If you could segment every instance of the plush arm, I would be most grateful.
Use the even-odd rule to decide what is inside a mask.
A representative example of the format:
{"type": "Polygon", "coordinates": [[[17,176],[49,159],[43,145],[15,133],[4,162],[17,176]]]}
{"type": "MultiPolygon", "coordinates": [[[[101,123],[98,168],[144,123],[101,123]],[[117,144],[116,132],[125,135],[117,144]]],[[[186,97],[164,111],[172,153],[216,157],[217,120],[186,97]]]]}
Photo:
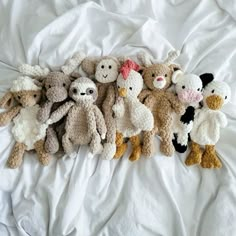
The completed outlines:
{"type": "Polygon", "coordinates": [[[7,111],[0,114],[0,126],[4,126],[11,122],[11,121],[20,111],[22,107],[18,105],[19,106],[16,106],[7,111]]]}
{"type": "Polygon", "coordinates": [[[109,86],[106,97],[102,105],[102,106],[104,113],[112,115],[112,106],[114,105],[115,101],[115,90],[113,86],[109,86]]]}
{"type": "Polygon", "coordinates": [[[46,101],[43,105],[38,112],[37,117],[38,121],[42,122],[46,122],[49,118],[51,110],[53,103],[54,102],[46,101]]]}
{"type": "Polygon", "coordinates": [[[48,121],[50,125],[51,124],[58,122],[61,119],[68,113],[70,109],[74,104],[74,102],[73,101],[69,101],[62,105],[56,110],[52,113],[48,121]]]}
{"type": "Polygon", "coordinates": [[[222,128],[226,127],[228,123],[227,119],[224,113],[219,111],[216,115],[216,122],[219,123],[222,128]]]}
{"type": "Polygon", "coordinates": [[[97,129],[100,134],[102,139],[105,139],[107,130],[104,118],[101,112],[97,106],[94,106],[94,111],[96,122],[97,129]]]}
{"type": "Polygon", "coordinates": [[[122,98],[118,98],[116,102],[113,106],[112,109],[115,115],[115,117],[119,118],[123,117],[125,112],[124,101],[122,98]]]}
{"type": "Polygon", "coordinates": [[[185,107],[184,106],[174,94],[170,92],[169,92],[167,93],[166,94],[168,99],[171,104],[172,107],[175,112],[180,115],[183,115],[185,111],[185,107]]]}
{"type": "Polygon", "coordinates": [[[141,100],[139,101],[143,103],[144,101],[147,97],[148,96],[152,94],[153,93],[149,90],[147,89],[143,89],[145,90],[141,90],[143,91],[139,94],[138,99],[141,100]]]}

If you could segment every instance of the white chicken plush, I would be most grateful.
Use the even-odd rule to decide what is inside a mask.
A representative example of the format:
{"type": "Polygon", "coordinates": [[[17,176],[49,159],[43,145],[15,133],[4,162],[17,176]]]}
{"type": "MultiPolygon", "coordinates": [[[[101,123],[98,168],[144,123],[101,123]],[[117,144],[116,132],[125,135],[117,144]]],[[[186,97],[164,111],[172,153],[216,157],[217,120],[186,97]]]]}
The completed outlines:
{"type": "Polygon", "coordinates": [[[117,102],[114,104],[113,109],[115,115],[117,132],[116,137],[116,153],[114,158],[120,158],[125,152],[127,148],[127,144],[124,139],[127,138],[130,140],[132,147],[132,152],[129,158],[130,161],[134,161],[139,159],[141,155],[141,144],[139,135],[141,131],[151,131],[154,126],[154,119],[152,114],[150,110],[144,105],[139,101],[138,96],[142,90],[143,86],[143,79],[141,75],[138,71],[139,67],[136,63],[130,60],[126,60],[120,70],[120,73],[117,79],[118,96],[117,102]]]}
{"type": "Polygon", "coordinates": [[[219,81],[213,81],[214,78],[212,74],[207,73],[202,75],[201,76],[203,83],[203,108],[196,110],[193,128],[191,131],[190,136],[192,141],[191,146],[191,151],[186,160],[186,165],[200,164],[204,168],[221,168],[222,164],[216,153],[215,149],[215,145],[218,141],[220,137],[220,129],[227,126],[227,119],[224,113],[220,111],[223,105],[227,103],[230,99],[231,95],[231,91],[229,86],[225,82],[219,81]],[[203,145],[204,150],[200,149],[203,145]]]}

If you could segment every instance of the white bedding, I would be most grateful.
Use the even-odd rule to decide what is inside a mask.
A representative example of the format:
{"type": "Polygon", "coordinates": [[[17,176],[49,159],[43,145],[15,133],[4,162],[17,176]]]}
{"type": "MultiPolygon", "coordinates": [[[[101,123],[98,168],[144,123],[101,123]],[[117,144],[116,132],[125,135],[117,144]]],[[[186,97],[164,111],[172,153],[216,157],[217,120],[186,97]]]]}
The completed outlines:
{"type": "Polygon", "coordinates": [[[160,154],[158,149],[159,141],[156,137],[157,155],[151,159],[142,159],[135,163],[128,162],[128,153],[120,160],[105,161],[98,158],[90,159],[86,158],[88,151],[87,147],[82,147],[71,157],[54,158],[48,167],[42,167],[38,162],[34,153],[26,153],[22,167],[16,170],[7,169],[5,164],[14,143],[10,131],[11,126],[0,127],[0,235],[67,236],[191,236],[236,236],[236,57],[236,0],[161,0],[157,1],[135,0],[103,0],[94,2],[70,0],[37,0],[1,0],[0,5],[0,97],[11,86],[12,80],[18,75],[17,66],[22,63],[39,64],[56,70],[71,56],[80,49],[91,55],[133,55],[142,50],[146,50],[162,61],[170,49],[178,49],[182,52],[177,62],[181,64],[187,72],[201,73],[210,72],[214,73],[217,80],[225,80],[231,85],[233,95],[231,101],[224,109],[229,120],[229,126],[223,130],[217,149],[223,163],[223,168],[219,170],[206,170],[196,166],[188,168],[184,163],[186,155],[178,155],[168,158],[160,154]]]}

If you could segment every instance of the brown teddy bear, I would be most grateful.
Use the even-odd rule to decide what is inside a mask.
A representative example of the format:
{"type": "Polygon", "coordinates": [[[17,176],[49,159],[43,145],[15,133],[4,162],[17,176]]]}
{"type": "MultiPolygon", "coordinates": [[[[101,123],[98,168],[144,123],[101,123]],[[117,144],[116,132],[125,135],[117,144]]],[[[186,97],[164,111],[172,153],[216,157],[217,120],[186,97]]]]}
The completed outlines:
{"type": "Polygon", "coordinates": [[[0,114],[0,126],[7,125],[12,119],[14,124],[12,129],[12,133],[16,142],[9,158],[8,157],[7,165],[11,168],[16,168],[20,166],[23,160],[23,156],[25,151],[36,150],[40,163],[44,165],[48,164],[50,160],[50,156],[46,152],[44,148],[44,141],[46,134],[46,130],[49,125],[41,123],[37,119],[37,114],[40,108],[38,104],[41,99],[41,87],[37,86],[31,78],[27,76],[20,76],[14,81],[10,91],[6,93],[0,101],[0,107],[8,110],[0,114]],[[15,100],[16,105],[13,104],[15,100]]]}
{"type": "Polygon", "coordinates": [[[175,112],[181,115],[184,113],[185,109],[174,93],[167,90],[170,88],[171,84],[172,75],[175,70],[179,69],[179,65],[171,64],[178,56],[178,52],[169,52],[167,59],[162,63],[155,63],[153,59],[149,55],[142,53],[139,54],[138,57],[144,66],[143,70],[143,74],[144,82],[148,89],[144,89],[141,93],[139,97],[142,102],[148,107],[150,108],[153,113],[154,119],[154,127],[152,131],[147,131],[143,133],[143,145],[142,152],[144,156],[149,157],[153,154],[153,141],[154,135],[158,133],[161,137],[161,141],[160,148],[161,152],[167,156],[171,156],[174,152],[174,148],[172,142],[172,131],[173,113],[175,112]]]}

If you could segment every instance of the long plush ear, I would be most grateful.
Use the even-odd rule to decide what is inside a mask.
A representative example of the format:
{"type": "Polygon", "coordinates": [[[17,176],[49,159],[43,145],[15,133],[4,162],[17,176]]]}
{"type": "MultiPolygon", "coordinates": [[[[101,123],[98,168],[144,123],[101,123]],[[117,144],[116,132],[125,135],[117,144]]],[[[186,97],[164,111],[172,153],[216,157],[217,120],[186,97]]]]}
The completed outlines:
{"type": "Polygon", "coordinates": [[[81,73],[76,72],[72,72],[70,75],[70,80],[73,81],[77,79],[78,78],[83,77],[79,74],[81,73]]]}
{"type": "Polygon", "coordinates": [[[211,73],[205,73],[199,76],[202,81],[203,87],[203,88],[208,84],[214,80],[214,75],[211,73]]]}
{"type": "Polygon", "coordinates": [[[179,57],[180,53],[180,51],[176,50],[177,51],[173,50],[175,51],[170,51],[168,54],[168,56],[166,60],[165,59],[164,64],[170,65],[173,61],[179,57]]]}
{"type": "Polygon", "coordinates": [[[38,65],[32,66],[28,64],[23,64],[18,67],[19,71],[20,72],[25,75],[35,77],[46,77],[50,72],[51,71],[47,68],[43,68],[38,65]]]}
{"type": "Polygon", "coordinates": [[[138,58],[145,67],[151,66],[153,63],[153,57],[149,54],[145,52],[139,52],[137,56],[138,58]]]}
{"type": "Polygon", "coordinates": [[[85,53],[81,52],[78,52],[74,54],[70,59],[66,61],[65,65],[62,66],[61,69],[66,75],[70,75],[82,62],[85,58],[86,57],[85,53]]]}
{"type": "Polygon", "coordinates": [[[174,72],[172,76],[172,81],[174,84],[178,83],[178,82],[182,76],[183,74],[184,73],[180,70],[178,70],[174,72]]]}
{"type": "Polygon", "coordinates": [[[7,92],[0,100],[0,107],[6,109],[10,109],[14,104],[14,97],[12,93],[11,92],[7,92]]]}
{"type": "Polygon", "coordinates": [[[84,59],[81,65],[83,71],[89,76],[90,76],[95,74],[96,66],[100,60],[90,57],[88,57],[84,59]]]}

